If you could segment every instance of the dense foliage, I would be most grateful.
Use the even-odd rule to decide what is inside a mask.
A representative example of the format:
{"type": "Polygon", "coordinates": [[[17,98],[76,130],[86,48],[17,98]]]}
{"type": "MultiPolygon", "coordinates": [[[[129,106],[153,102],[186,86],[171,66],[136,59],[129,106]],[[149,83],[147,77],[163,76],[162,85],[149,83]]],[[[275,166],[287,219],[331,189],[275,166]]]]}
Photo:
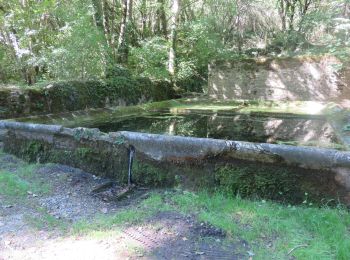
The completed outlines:
{"type": "Polygon", "coordinates": [[[232,58],[243,56],[270,55],[293,55],[308,52],[314,53],[325,52],[334,53],[344,58],[348,56],[347,48],[350,43],[350,0],[344,0],[157,0],[0,0],[0,82],[21,82],[29,84],[47,80],[88,79],[105,78],[113,67],[122,65],[128,68],[132,74],[157,80],[167,80],[188,91],[201,91],[201,86],[205,81],[207,73],[207,65],[212,59],[232,58]]]}

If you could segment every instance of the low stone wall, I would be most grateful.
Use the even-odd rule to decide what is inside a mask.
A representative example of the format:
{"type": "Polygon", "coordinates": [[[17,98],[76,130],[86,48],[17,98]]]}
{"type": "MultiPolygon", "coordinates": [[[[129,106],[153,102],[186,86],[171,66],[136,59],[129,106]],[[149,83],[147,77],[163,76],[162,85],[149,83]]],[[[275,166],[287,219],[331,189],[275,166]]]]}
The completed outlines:
{"type": "Polygon", "coordinates": [[[172,86],[167,82],[153,82],[145,78],[130,79],[125,77],[120,77],[115,80],[106,82],[102,81],[70,81],[58,82],[35,87],[28,87],[24,88],[16,87],[0,87],[0,119],[19,117],[29,115],[53,113],[59,113],[67,111],[74,111],[89,108],[99,108],[113,106],[127,105],[144,103],[150,101],[159,101],[168,99],[173,97],[172,86]]]}
{"type": "Polygon", "coordinates": [[[308,201],[319,201],[338,200],[350,205],[350,152],[340,152],[335,150],[267,144],[172,136],[137,133],[132,132],[102,133],[96,129],[87,129],[81,128],[71,129],[60,126],[40,125],[0,121],[0,129],[7,131],[3,138],[5,151],[16,155],[29,161],[62,163],[88,171],[95,174],[113,178],[121,183],[126,183],[127,175],[128,150],[131,145],[136,149],[136,155],[133,176],[136,183],[150,186],[179,185],[192,188],[205,187],[211,189],[217,188],[233,194],[239,194],[243,196],[254,196],[258,195],[264,198],[300,203],[305,199],[306,193],[308,201]]]}
{"type": "Polygon", "coordinates": [[[331,101],[340,102],[350,99],[350,69],[339,60],[331,56],[307,57],[282,58],[251,59],[232,61],[217,61],[209,65],[209,80],[208,93],[210,97],[221,99],[244,99],[251,100],[255,99],[270,100],[331,101]]]}

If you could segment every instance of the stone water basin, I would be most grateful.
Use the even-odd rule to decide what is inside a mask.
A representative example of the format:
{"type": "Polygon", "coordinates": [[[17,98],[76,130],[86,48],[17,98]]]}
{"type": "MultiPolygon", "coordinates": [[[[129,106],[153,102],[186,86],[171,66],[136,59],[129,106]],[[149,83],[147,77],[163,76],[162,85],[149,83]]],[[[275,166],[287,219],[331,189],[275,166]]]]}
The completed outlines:
{"type": "Polygon", "coordinates": [[[336,148],[340,150],[347,150],[347,146],[340,133],[344,122],[344,112],[329,104],[302,102],[285,103],[248,101],[217,102],[209,100],[195,100],[173,100],[130,107],[119,107],[23,118],[14,120],[27,123],[0,121],[0,129],[4,130],[4,150],[32,161],[63,163],[95,174],[110,177],[124,184],[128,168],[128,155],[131,149],[136,151],[133,172],[136,183],[143,185],[175,185],[180,184],[186,187],[220,187],[231,192],[249,196],[257,193],[263,197],[285,201],[302,202],[306,193],[316,201],[321,201],[330,199],[339,200],[350,206],[350,153],[323,148],[336,148]]]}
{"type": "Polygon", "coordinates": [[[330,105],[317,102],[288,102],[228,101],[217,101],[205,99],[183,99],[166,101],[137,106],[87,110],[68,113],[22,118],[15,121],[48,124],[57,124],[69,127],[80,127],[97,128],[103,132],[129,131],[160,134],[219,139],[254,142],[324,147],[342,150],[346,149],[328,118],[330,114],[330,105]]]}

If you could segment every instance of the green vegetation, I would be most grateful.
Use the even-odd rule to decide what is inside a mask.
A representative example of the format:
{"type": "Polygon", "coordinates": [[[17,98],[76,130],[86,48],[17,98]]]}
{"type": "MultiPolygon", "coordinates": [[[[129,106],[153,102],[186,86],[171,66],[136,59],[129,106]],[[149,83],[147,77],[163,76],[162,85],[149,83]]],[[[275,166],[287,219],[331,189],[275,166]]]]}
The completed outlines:
{"type": "Polygon", "coordinates": [[[152,187],[165,187],[173,184],[174,183],[173,176],[171,178],[168,173],[166,170],[162,170],[158,167],[156,167],[148,163],[141,162],[135,161],[133,167],[133,180],[137,183],[152,187]]]}
{"type": "MultiPolygon", "coordinates": [[[[266,1],[254,0],[201,0],[197,1],[185,0],[142,0],[138,1],[124,0],[81,0],[63,1],[59,0],[29,1],[2,0],[0,6],[0,82],[22,85],[55,80],[89,80],[104,79],[133,101],[143,88],[138,87],[139,77],[143,77],[141,86],[147,86],[147,78],[175,83],[175,90],[201,92],[206,82],[208,70],[207,65],[211,60],[249,58],[262,55],[276,57],[306,54],[316,56],[323,53],[330,53],[347,61],[349,53],[349,0],[270,0],[266,1]]],[[[171,89],[173,84],[168,84],[166,88],[171,89]]]]}
{"type": "Polygon", "coordinates": [[[28,190],[29,190],[29,184],[25,181],[19,178],[18,176],[8,172],[0,172],[0,186],[1,194],[4,195],[14,197],[24,196],[26,195],[28,190]]]}
{"type": "Polygon", "coordinates": [[[20,115],[28,115],[48,113],[58,113],[66,111],[72,111],[109,106],[126,105],[144,103],[147,101],[160,101],[174,97],[174,93],[168,82],[164,81],[152,81],[147,78],[128,76],[111,75],[110,78],[102,80],[86,80],[82,81],[76,80],[39,83],[35,86],[30,86],[23,89],[16,87],[16,94],[13,93],[14,88],[2,88],[0,85],[0,118],[9,118],[20,115]]]}
{"type": "MultiPolygon", "coordinates": [[[[34,172],[37,166],[33,165],[24,165],[23,166],[13,165],[16,169],[16,172],[12,172],[8,170],[0,170],[0,195],[3,195],[8,200],[12,201],[20,199],[24,199],[28,194],[47,194],[51,188],[46,184],[41,182],[36,178],[34,172]]],[[[9,166],[12,164],[6,164],[9,166]]]]}
{"type": "Polygon", "coordinates": [[[267,201],[254,201],[244,200],[238,197],[230,198],[219,193],[211,194],[204,192],[195,193],[184,191],[168,192],[154,193],[140,204],[110,216],[101,216],[93,221],[83,221],[75,224],[73,229],[76,234],[107,235],[111,232],[118,232],[123,226],[140,224],[161,211],[175,211],[195,216],[199,221],[209,223],[225,231],[229,239],[234,241],[243,239],[248,242],[257,259],[271,259],[271,255],[277,259],[284,259],[288,257],[288,253],[298,259],[349,259],[350,253],[348,249],[350,245],[350,236],[349,232],[350,222],[350,215],[347,209],[340,206],[333,208],[324,207],[318,208],[306,206],[290,206],[267,201]]]}
{"type": "MultiPolygon", "coordinates": [[[[68,223],[61,219],[57,219],[48,213],[41,207],[36,207],[34,215],[26,215],[25,220],[34,227],[38,229],[61,231],[63,235],[78,235],[103,237],[118,233],[126,227],[133,225],[141,225],[161,212],[174,212],[194,216],[197,221],[208,223],[223,230],[227,234],[226,241],[247,241],[249,248],[255,255],[257,259],[285,259],[293,256],[299,259],[350,259],[350,235],[349,231],[350,225],[350,212],[342,206],[329,207],[325,205],[317,207],[312,206],[307,202],[299,206],[295,206],[262,200],[247,200],[217,192],[209,193],[205,191],[193,192],[179,190],[160,190],[150,191],[148,197],[118,210],[116,213],[102,214],[73,223],[68,223]]],[[[37,166],[20,163],[13,164],[9,161],[1,166],[11,168],[16,165],[16,171],[3,169],[0,173],[0,197],[5,198],[17,203],[25,202],[28,191],[43,196],[49,192],[50,188],[39,181],[36,172],[37,166]]],[[[0,161],[5,158],[3,153],[0,161]]]]}
{"type": "Polygon", "coordinates": [[[216,170],[216,179],[220,189],[231,195],[239,194],[243,197],[249,197],[259,195],[260,197],[274,199],[283,199],[289,201],[295,200],[301,202],[300,194],[303,193],[299,190],[301,185],[297,185],[298,176],[292,171],[286,168],[277,168],[259,165],[259,167],[239,165],[235,167],[221,167],[216,170]]]}
{"type": "Polygon", "coordinates": [[[35,215],[25,215],[26,220],[30,225],[31,226],[39,230],[53,230],[58,229],[63,232],[67,232],[67,230],[68,226],[66,222],[58,219],[48,213],[44,208],[38,207],[36,209],[35,215]]]}
{"type": "Polygon", "coordinates": [[[95,218],[92,222],[87,220],[78,222],[74,224],[73,229],[73,233],[83,233],[87,234],[93,231],[100,231],[104,230],[106,231],[115,229],[117,230],[121,227],[128,225],[133,225],[140,224],[148,218],[154,215],[161,210],[164,211],[172,210],[172,207],[169,205],[164,203],[163,198],[160,194],[154,193],[151,196],[135,206],[127,209],[122,210],[116,214],[107,216],[105,215],[100,215],[95,218]]]}
{"type": "MultiPolygon", "coordinates": [[[[186,92],[204,92],[208,74],[208,64],[213,61],[249,59],[242,69],[255,69],[255,58],[261,57],[288,59],[297,56],[301,59],[311,59],[324,55],[336,56],[345,64],[349,62],[350,46],[350,0],[120,0],[0,0],[0,118],[43,113],[51,113],[143,103],[147,101],[159,101],[182,96],[186,92]]],[[[161,211],[172,211],[195,216],[200,221],[207,222],[224,230],[230,240],[246,240],[258,259],[284,259],[294,257],[300,259],[350,259],[350,213],[344,207],[332,204],[333,208],[327,206],[313,207],[314,200],[321,193],[321,178],[308,177],[302,182],[297,174],[289,168],[220,165],[209,177],[186,168],[187,177],[207,185],[213,181],[220,187],[215,191],[194,193],[181,191],[151,192],[150,197],[115,214],[102,215],[92,220],[81,221],[70,226],[53,217],[40,207],[34,209],[36,214],[26,216],[26,220],[37,228],[55,229],[60,228],[69,233],[69,226],[78,234],[102,231],[106,232],[132,224],[140,224],[161,211]],[[281,204],[256,199],[256,192],[266,198],[282,201],[281,204]],[[303,203],[299,206],[284,205],[286,201],[303,203]],[[240,199],[239,195],[252,198],[248,200],[240,199]]],[[[62,124],[69,126],[87,126],[120,118],[167,109],[173,115],[195,111],[223,114],[233,112],[263,115],[277,113],[292,117],[296,115],[332,118],[337,107],[322,107],[316,112],[312,103],[241,101],[224,102],[182,101],[167,101],[128,108],[107,109],[95,117],[83,112],[59,118],[30,118],[34,122],[62,124]]],[[[85,170],[119,176],[121,181],[126,179],[125,140],[116,139],[114,149],[92,149],[79,143],[74,151],[52,149],[53,145],[42,142],[13,139],[7,149],[31,162],[68,162],[85,170]]],[[[10,161],[2,164],[0,150],[0,199],[10,203],[30,203],[28,196],[49,194],[51,187],[36,176],[36,166],[10,161]]],[[[165,166],[161,172],[156,165],[135,160],[134,177],[136,182],[152,186],[178,183],[180,174],[170,177],[165,166]]],[[[205,128],[190,122],[179,122],[179,133],[192,134],[194,128],[205,128]]],[[[95,132],[75,130],[75,142],[85,137],[93,137],[95,132]]],[[[336,65],[337,72],[344,70],[343,65],[336,65]]],[[[342,145],[334,144],[333,148],[344,149],[342,145]]],[[[337,131],[350,130],[342,127],[337,131]]],[[[239,132],[249,132],[242,128],[239,132]]],[[[296,144],[287,140],[286,144],[296,144]]],[[[153,128],[164,127],[160,124],[153,128]]]]}
{"type": "Polygon", "coordinates": [[[302,206],[288,206],[266,201],[250,201],[237,198],[229,198],[221,194],[210,195],[205,192],[196,194],[188,192],[183,193],[175,195],[172,199],[178,209],[188,214],[195,213],[200,221],[205,221],[223,229],[234,239],[238,237],[245,239],[253,245],[254,251],[259,259],[271,259],[272,256],[277,259],[285,259],[289,251],[295,247],[303,245],[305,247],[299,248],[291,253],[298,259],[350,259],[350,235],[349,231],[350,223],[350,216],[349,211],[342,207],[332,208],[325,207],[317,208],[302,206]]]}

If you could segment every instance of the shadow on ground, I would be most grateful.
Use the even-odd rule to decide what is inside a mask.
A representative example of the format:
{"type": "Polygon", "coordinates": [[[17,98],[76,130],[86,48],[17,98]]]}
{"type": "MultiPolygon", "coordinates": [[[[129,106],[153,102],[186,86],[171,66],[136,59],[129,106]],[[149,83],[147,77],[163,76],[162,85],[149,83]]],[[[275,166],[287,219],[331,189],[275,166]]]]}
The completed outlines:
{"type": "Polygon", "coordinates": [[[157,203],[158,200],[167,200],[163,193],[170,194],[165,190],[159,190],[137,189],[122,200],[117,201],[111,200],[108,196],[108,188],[101,197],[90,192],[108,181],[74,168],[54,164],[30,166],[13,156],[1,153],[0,158],[0,175],[9,176],[9,182],[14,188],[16,192],[0,192],[0,259],[137,259],[248,259],[247,251],[249,247],[245,241],[226,237],[225,232],[206,223],[198,222],[195,215],[186,215],[169,208],[162,208],[167,202],[157,203]]]}

